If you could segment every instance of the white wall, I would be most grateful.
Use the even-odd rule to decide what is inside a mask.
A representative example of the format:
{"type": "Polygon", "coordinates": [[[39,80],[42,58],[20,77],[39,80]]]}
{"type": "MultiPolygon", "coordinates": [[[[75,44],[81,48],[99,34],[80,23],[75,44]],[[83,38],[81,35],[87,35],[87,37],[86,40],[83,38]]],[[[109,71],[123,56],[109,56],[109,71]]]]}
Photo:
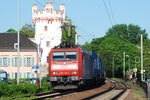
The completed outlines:
{"type": "Polygon", "coordinates": [[[47,65],[47,57],[52,47],[53,48],[55,46],[59,45],[61,42],[62,33],[61,28],[63,21],[64,23],[65,17],[65,9],[63,4],[60,5],[60,9],[59,10],[53,9],[53,7],[52,3],[48,2],[47,4],[46,2],[45,8],[43,10],[39,10],[37,9],[37,5],[34,4],[32,7],[32,21],[35,25],[35,41],[39,46],[39,48],[41,48],[43,52],[42,53],[41,60],[41,64],[45,65],[46,63],[47,65]],[[51,42],[50,43],[50,47],[47,47],[46,44],[47,41],[51,42]],[[44,27],[47,26],[47,30],[45,32],[44,27]]]}

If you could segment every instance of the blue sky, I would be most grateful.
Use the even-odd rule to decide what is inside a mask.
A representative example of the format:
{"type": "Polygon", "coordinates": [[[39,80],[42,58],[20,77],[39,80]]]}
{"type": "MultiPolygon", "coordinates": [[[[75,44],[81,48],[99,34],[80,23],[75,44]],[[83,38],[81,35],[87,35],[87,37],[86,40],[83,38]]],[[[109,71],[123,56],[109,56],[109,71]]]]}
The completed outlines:
{"type": "MultiPolygon", "coordinates": [[[[66,11],[66,15],[73,21],[73,24],[77,26],[77,31],[80,36],[78,42],[81,44],[86,43],[84,42],[91,41],[93,37],[94,38],[99,37],[103,37],[108,29],[112,27],[111,23],[108,16],[103,0],[37,0],[43,5],[47,2],[54,2],[54,7],[58,9],[58,5],[61,3],[65,4],[66,11]]],[[[150,11],[149,13],[150,7],[150,0],[104,0],[107,6],[113,24],[132,24],[139,25],[142,29],[146,29],[149,39],[150,37],[150,20],[149,22],[150,16],[150,11]],[[110,9],[110,8],[109,1],[111,5],[111,10],[110,9]],[[112,18],[111,11],[112,10],[113,14],[112,18]]],[[[9,28],[13,28],[16,30],[18,29],[17,24],[17,4],[18,0],[1,0],[0,9],[0,32],[4,32],[8,30],[9,28]]],[[[31,10],[32,4],[36,3],[40,9],[42,9],[41,5],[38,4],[36,0],[20,0],[21,4],[20,5],[20,25],[21,23],[20,28],[21,27],[27,23],[27,24],[31,24],[32,15],[31,10]]]]}

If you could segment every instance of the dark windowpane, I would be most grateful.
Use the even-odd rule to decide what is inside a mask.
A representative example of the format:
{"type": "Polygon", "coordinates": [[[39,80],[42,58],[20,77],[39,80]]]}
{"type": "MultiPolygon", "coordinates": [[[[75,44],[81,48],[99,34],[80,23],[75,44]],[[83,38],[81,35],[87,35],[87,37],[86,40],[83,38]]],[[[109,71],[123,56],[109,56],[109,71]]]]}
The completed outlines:
{"type": "Polygon", "coordinates": [[[64,52],[54,52],[53,55],[53,60],[64,60],[64,52]]]}
{"type": "Polygon", "coordinates": [[[66,54],[66,60],[76,60],[77,56],[76,52],[68,52],[64,53],[66,54]]]}

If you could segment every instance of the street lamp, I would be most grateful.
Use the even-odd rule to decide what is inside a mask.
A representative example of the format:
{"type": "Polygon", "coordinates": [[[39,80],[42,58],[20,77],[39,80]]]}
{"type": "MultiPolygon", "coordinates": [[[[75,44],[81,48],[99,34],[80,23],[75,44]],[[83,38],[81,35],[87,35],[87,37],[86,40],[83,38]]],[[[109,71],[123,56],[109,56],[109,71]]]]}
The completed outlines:
{"type": "Polygon", "coordinates": [[[18,41],[17,45],[18,43],[17,48],[17,57],[18,55],[17,60],[17,84],[19,84],[20,70],[20,64],[19,66],[20,58],[20,0],[18,0],[18,34],[17,41],[18,41]]]}
{"type": "Polygon", "coordinates": [[[141,34],[141,81],[143,81],[143,34],[141,34]]]}

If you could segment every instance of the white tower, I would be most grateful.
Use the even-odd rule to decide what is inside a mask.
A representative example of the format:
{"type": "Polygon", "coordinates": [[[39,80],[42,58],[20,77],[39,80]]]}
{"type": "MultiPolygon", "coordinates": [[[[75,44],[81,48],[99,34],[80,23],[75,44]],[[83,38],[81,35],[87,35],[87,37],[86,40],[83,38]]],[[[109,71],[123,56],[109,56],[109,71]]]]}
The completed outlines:
{"type": "Polygon", "coordinates": [[[55,46],[59,45],[61,41],[62,36],[61,25],[64,23],[65,19],[65,9],[64,4],[60,4],[60,6],[59,10],[57,10],[53,8],[53,4],[51,2],[47,2],[43,10],[39,10],[37,9],[37,5],[35,4],[33,4],[32,9],[32,21],[35,26],[35,41],[39,47],[41,62],[41,64],[45,65],[46,63],[47,65],[47,57],[52,47],[53,48],[55,46]]]}

